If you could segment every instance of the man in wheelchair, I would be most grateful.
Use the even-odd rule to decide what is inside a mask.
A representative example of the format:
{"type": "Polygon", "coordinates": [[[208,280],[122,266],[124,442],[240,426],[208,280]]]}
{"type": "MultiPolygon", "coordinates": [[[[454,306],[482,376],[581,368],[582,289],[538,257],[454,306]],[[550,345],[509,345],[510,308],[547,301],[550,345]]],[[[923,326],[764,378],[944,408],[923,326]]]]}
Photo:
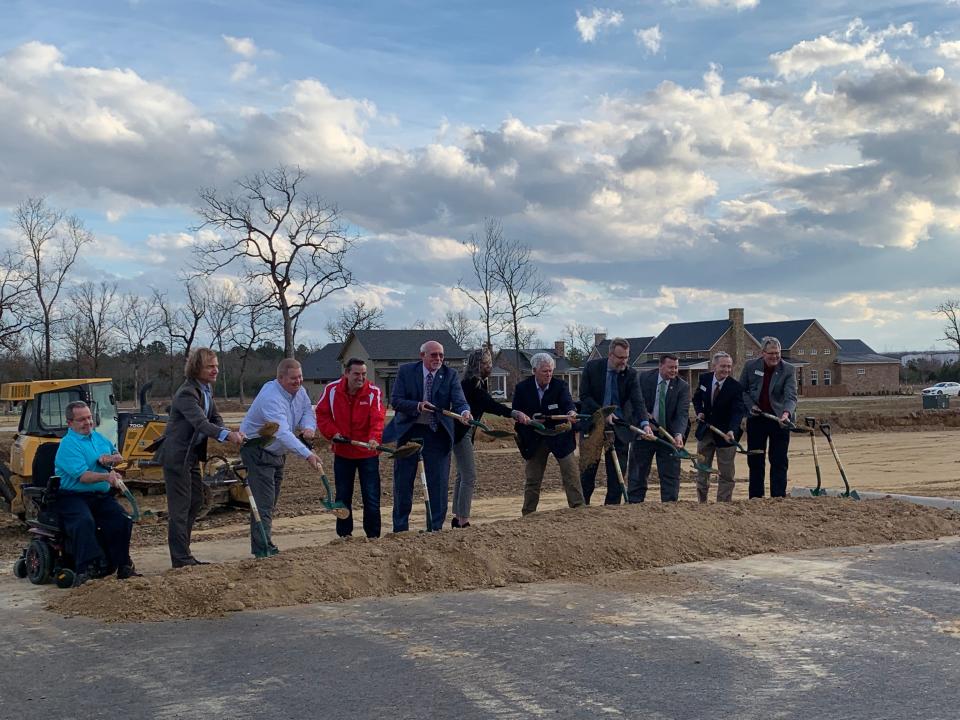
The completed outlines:
{"type": "Polygon", "coordinates": [[[116,572],[119,580],[138,575],[129,554],[132,522],[110,491],[118,485],[120,476],[108,466],[123,460],[116,447],[106,438],[95,430],[91,410],[83,401],[70,402],[64,411],[69,428],[60,443],[55,457],[55,471],[61,480],[56,504],[75,562],[75,588],[92,578],[104,576],[116,572]]]}

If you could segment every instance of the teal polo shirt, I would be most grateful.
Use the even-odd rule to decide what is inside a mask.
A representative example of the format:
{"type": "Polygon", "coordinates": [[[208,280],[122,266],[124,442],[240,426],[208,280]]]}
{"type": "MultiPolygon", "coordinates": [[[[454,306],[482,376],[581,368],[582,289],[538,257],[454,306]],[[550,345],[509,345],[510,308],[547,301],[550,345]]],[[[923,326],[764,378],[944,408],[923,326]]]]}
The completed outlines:
{"type": "Polygon", "coordinates": [[[61,441],[55,459],[55,472],[60,478],[60,490],[79,493],[88,492],[108,492],[111,488],[106,480],[93,483],[83,483],[78,479],[87,471],[106,473],[109,469],[99,464],[98,459],[101,455],[117,453],[116,448],[109,440],[94,430],[87,436],[82,435],[70,428],[61,441]]]}

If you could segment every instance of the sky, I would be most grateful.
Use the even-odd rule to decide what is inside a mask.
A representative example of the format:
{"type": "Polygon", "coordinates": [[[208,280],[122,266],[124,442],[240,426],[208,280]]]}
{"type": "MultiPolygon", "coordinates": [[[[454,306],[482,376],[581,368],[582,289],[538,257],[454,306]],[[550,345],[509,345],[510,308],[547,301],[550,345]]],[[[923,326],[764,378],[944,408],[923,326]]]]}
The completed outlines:
{"type": "MultiPolygon", "coordinates": [[[[917,2],[818,0],[635,0],[628,2],[409,0],[350,2],[218,0],[1,0],[0,25],[0,247],[15,241],[11,210],[25,198],[38,196],[81,217],[96,238],[75,272],[75,280],[113,279],[127,292],[183,292],[179,279],[203,237],[195,211],[202,186],[230,192],[237,179],[281,164],[298,165],[308,174],[308,189],[336,205],[360,239],[347,260],[359,284],[307,310],[297,342],[326,343],[325,323],[357,298],[382,308],[387,327],[433,326],[447,309],[475,311],[454,285],[471,272],[463,241],[482,230],[484,218],[499,218],[506,236],[527,244],[551,290],[551,309],[533,323],[541,340],[552,345],[570,322],[627,337],[657,334],[667,323],[726,318],[728,307],[745,307],[747,322],[815,318],[836,338],[861,338],[877,350],[945,348],[935,305],[960,293],[960,0],[917,2]]],[[[228,268],[215,281],[236,282],[228,268]]]]}

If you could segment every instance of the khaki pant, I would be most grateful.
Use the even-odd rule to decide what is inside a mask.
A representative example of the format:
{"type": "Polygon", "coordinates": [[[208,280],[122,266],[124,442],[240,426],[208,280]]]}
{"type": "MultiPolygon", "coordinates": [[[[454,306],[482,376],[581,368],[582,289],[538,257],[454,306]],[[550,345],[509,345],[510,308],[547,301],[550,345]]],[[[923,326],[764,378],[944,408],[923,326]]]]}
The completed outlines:
{"type": "MultiPolygon", "coordinates": [[[[546,444],[541,444],[537,449],[532,457],[525,461],[525,482],[522,515],[527,515],[536,511],[539,500],[543,476],[550,451],[546,444]]],[[[561,473],[561,478],[569,507],[576,507],[585,505],[580,479],[579,466],[575,454],[571,452],[564,457],[557,459],[561,473]]]]}
{"type": "MultiPolygon", "coordinates": [[[[697,450],[698,454],[703,455],[703,465],[711,466],[714,454],[716,454],[719,473],[717,492],[717,502],[731,502],[735,485],[735,463],[736,447],[717,447],[714,436],[708,432],[702,440],[698,441],[697,450]]],[[[698,498],[701,503],[707,502],[710,486],[710,474],[702,471],[697,471],[697,486],[698,498]]]]}

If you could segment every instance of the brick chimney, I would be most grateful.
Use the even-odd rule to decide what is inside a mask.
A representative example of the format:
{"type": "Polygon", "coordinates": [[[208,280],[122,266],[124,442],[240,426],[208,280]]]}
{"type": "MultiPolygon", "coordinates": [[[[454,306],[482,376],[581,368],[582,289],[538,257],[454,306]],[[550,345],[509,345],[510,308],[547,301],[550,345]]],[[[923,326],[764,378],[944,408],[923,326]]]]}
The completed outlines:
{"type": "Polygon", "coordinates": [[[600,345],[606,338],[606,332],[594,332],[594,346],[600,345]]]}
{"type": "Polygon", "coordinates": [[[557,340],[554,345],[554,349],[556,357],[565,357],[565,342],[562,340],[557,340]]]}
{"type": "Polygon", "coordinates": [[[746,333],[744,325],[744,308],[730,308],[728,312],[728,317],[732,327],[731,329],[734,367],[734,374],[738,377],[746,360],[746,346],[745,337],[746,333]]]}

